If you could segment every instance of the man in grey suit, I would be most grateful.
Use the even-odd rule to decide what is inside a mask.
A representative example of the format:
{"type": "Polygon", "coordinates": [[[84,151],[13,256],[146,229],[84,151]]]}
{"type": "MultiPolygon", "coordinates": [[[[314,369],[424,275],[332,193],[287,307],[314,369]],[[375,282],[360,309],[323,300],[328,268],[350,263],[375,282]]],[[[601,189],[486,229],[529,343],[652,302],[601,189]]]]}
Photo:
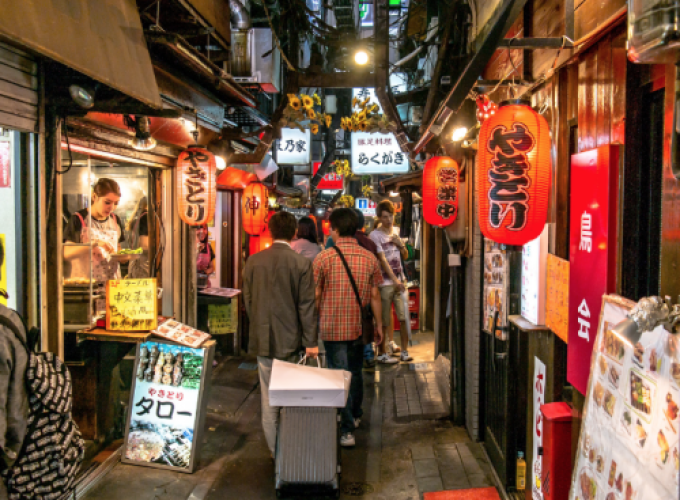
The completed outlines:
{"type": "Polygon", "coordinates": [[[257,356],[261,389],[262,411],[262,424],[266,440],[273,457],[275,452],[277,428],[280,408],[269,406],[269,386],[273,360],[294,361],[301,348],[305,348],[307,356],[316,357],[318,353],[317,315],[315,308],[315,289],[313,269],[311,261],[295,252],[290,244],[296,232],[297,224],[294,216],[286,212],[278,212],[272,216],[269,222],[269,229],[274,240],[272,246],[249,257],[243,274],[243,296],[250,324],[249,335],[249,352],[257,356]]]}

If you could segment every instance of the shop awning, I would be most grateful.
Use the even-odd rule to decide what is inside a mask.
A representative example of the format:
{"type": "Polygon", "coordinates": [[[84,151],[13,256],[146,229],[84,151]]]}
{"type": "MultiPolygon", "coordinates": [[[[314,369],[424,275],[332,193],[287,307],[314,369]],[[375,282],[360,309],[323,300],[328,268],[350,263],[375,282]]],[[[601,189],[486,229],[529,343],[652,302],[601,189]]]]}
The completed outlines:
{"type": "Polygon", "coordinates": [[[423,170],[417,170],[415,171],[385,179],[380,182],[386,191],[398,191],[403,187],[409,187],[419,189],[422,185],[423,170]]]}
{"type": "Polygon", "coordinates": [[[252,182],[256,181],[257,179],[256,175],[252,173],[232,167],[227,167],[217,176],[217,187],[221,190],[243,190],[252,182]]]}
{"type": "Polygon", "coordinates": [[[70,0],[66,1],[22,0],[4,0],[0,17],[0,37],[65,65],[102,83],[155,108],[162,106],[141,23],[135,0],[70,0]]]}

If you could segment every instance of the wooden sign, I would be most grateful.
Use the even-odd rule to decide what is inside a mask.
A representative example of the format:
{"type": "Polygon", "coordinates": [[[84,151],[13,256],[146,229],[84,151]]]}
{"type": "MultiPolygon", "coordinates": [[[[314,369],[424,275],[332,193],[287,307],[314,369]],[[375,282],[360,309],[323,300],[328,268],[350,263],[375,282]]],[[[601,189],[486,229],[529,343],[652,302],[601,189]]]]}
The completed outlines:
{"type": "Polygon", "coordinates": [[[569,262],[553,255],[549,254],[547,261],[547,292],[545,322],[546,326],[566,343],[568,343],[569,308],[569,262]]]}
{"type": "Polygon", "coordinates": [[[106,292],[106,329],[116,331],[147,331],[157,329],[157,283],[155,278],[145,278],[143,279],[111,280],[107,281],[106,292]]]}

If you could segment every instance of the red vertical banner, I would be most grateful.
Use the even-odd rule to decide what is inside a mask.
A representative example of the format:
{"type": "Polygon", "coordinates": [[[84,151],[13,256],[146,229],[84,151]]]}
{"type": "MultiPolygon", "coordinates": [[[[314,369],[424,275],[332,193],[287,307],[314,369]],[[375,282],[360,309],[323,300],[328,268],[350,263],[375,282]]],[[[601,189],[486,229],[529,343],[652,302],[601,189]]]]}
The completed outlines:
{"type": "Polygon", "coordinates": [[[621,158],[619,146],[608,145],[572,156],[571,171],[570,237],[569,321],[567,380],[582,394],[586,393],[590,372],[591,356],[597,332],[603,295],[615,291],[616,282],[617,225],[619,163],[621,158]]]}
{"type": "Polygon", "coordinates": [[[0,188],[4,188],[11,187],[11,168],[10,147],[11,143],[8,141],[0,141],[0,188]]]}

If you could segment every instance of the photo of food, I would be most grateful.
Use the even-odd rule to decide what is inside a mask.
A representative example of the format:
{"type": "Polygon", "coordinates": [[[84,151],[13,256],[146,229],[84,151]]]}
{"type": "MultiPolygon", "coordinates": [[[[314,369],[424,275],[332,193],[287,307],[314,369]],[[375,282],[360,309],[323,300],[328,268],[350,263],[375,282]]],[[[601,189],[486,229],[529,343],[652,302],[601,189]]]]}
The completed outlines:
{"type": "Polygon", "coordinates": [[[605,374],[607,371],[608,366],[607,362],[604,357],[600,356],[599,359],[599,366],[601,375],[605,375],[605,374]]]}
{"type": "Polygon", "coordinates": [[[624,429],[630,437],[631,434],[631,430],[632,418],[630,411],[624,411],[621,420],[624,429]]]}
{"type": "Polygon", "coordinates": [[[664,410],[664,414],[671,429],[675,433],[677,433],[677,429],[675,423],[678,418],[680,411],[678,405],[674,400],[673,395],[669,392],[666,396],[665,400],[666,404],[666,408],[664,410]]]}
{"type": "Polygon", "coordinates": [[[624,344],[622,340],[614,334],[611,330],[612,325],[605,321],[604,324],[604,336],[601,351],[617,361],[621,361],[625,353],[624,344]]]}
{"type": "Polygon", "coordinates": [[[611,365],[608,374],[608,379],[609,381],[614,387],[618,389],[619,387],[620,376],[620,372],[618,368],[617,368],[613,365],[611,365]]]}
{"type": "Polygon", "coordinates": [[[643,448],[646,442],[647,436],[648,436],[646,431],[639,419],[637,419],[635,427],[635,438],[639,446],[643,448]]]}
{"type": "Polygon", "coordinates": [[[583,469],[579,475],[579,489],[582,496],[582,500],[596,500],[597,494],[597,483],[593,477],[592,472],[588,469],[583,469]]]}
{"type": "Polygon", "coordinates": [[[616,399],[614,395],[607,389],[604,396],[604,404],[603,408],[607,414],[612,418],[614,411],[616,403],[616,399]]]}
{"type": "Polygon", "coordinates": [[[662,465],[666,464],[670,455],[670,447],[667,440],[665,435],[661,429],[657,436],[657,443],[659,447],[659,457],[662,465]]]}
{"type": "Polygon", "coordinates": [[[600,407],[602,406],[604,399],[604,389],[601,383],[597,382],[595,387],[594,390],[594,400],[597,406],[600,407]]]}
{"type": "Polygon", "coordinates": [[[680,385],[680,363],[676,362],[672,362],[671,365],[671,376],[677,385],[680,385]]]}
{"type": "Polygon", "coordinates": [[[612,460],[609,473],[608,483],[609,487],[613,487],[616,477],[616,471],[617,465],[616,461],[612,460]]]}
{"type": "Polygon", "coordinates": [[[644,354],[645,350],[643,345],[639,342],[635,344],[633,352],[633,360],[638,366],[643,367],[644,361],[644,354]]]}
{"type": "Polygon", "coordinates": [[[173,320],[169,320],[166,324],[168,328],[175,328],[180,325],[179,324],[178,322],[173,320]]]}
{"type": "Polygon", "coordinates": [[[648,382],[646,381],[633,370],[630,371],[630,399],[632,407],[636,410],[644,413],[651,416],[652,406],[652,391],[648,382]]]}
{"type": "Polygon", "coordinates": [[[193,439],[193,430],[177,428],[168,425],[156,424],[133,420],[130,425],[130,432],[128,436],[125,452],[125,458],[132,461],[154,463],[176,467],[188,468],[190,464],[193,439]]]}

